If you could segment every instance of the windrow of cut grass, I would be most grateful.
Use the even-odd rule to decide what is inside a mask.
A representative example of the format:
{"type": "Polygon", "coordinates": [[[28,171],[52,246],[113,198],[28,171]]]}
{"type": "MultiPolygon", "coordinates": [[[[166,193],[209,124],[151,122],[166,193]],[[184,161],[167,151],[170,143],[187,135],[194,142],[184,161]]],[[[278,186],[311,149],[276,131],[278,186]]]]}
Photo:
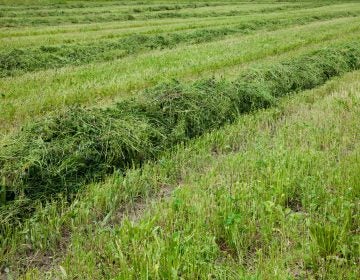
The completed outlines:
{"type": "MultiPolygon", "coordinates": [[[[48,44],[49,40],[55,44],[71,42],[73,40],[78,42],[80,33],[84,33],[93,39],[93,41],[100,39],[95,32],[102,32],[106,35],[121,36],[125,30],[129,33],[139,33],[142,28],[156,27],[166,31],[168,27],[179,25],[198,26],[199,24],[205,27],[212,25],[217,26],[215,22],[221,22],[223,26],[225,21],[232,24],[242,20],[251,20],[263,18],[267,18],[272,19],[281,16],[297,16],[322,15],[323,13],[338,12],[355,11],[359,9],[359,5],[355,3],[345,3],[338,5],[333,3],[325,6],[315,7],[304,7],[291,11],[279,11],[272,13],[259,13],[229,17],[201,18],[173,19],[164,19],[142,20],[122,22],[93,23],[81,24],[67,24],[56,26],[48,26],[40,28],[34,26],[11,28],[2,28],[0,34],[0,38],[8,40],[14,39],[15,41],[23,39],[30,42],[35,45],[41,45],[48,44]],[[44,37],[37,37],[42,35],[50,37],[47,42],[44,37]],[[113,33],[109,33],[112,29],[113,33]],[[31,40],[36,38],[37,40],[31,40]]],[[[14,46],[22,46],[18,42],[14,46]]],[[[1,45],[7,47],[5,43],[1,45]]]]}
{"type": "Polygon", "coordinates": [[[149,162],[141,168],[127,171],[126,176],[116,173],[103,182],[87,185],[84,191],[79,192],[72,203],[62,200],[39,206],[32,217],[13,231],[9,229],[0,240],[0,275],[6,279],[63,279],[65,270],[68,279],[125,279],[166,278],[174,271],[186,279],[199,275],[199,279],[207,279],[210,274],[217,279],[331,279],[355,279],[359,275],[358,226],[358,204],[360,180],[360,144],[357,140],[360,134],[360,70],[331,80],[321,87],[282,99],[277,107],[239,117],[236,122],[179,146],[161,155],[157,162],[149,162]]]}
{"type": "MultiPolygon", "coordinates": [[[[125,183],[114,179],[112,197],[116,197],[123,186],[130,194],[129,189],[136,185],[156,188],[157,181],[160,189],[169,193],[164,197],[150,197],[144,205],[137,200],[127,213],[121,218],[119,207],[108,206],[100,221],[87,223],[83,230],[74,226],[69,246],[63,261],[53,263],[52,277],[61,276],[60,265],[70,278],[86,278],[141,279],[145,278],[162,279],[239,279],[357,279],[360,274],[359,227],[360,145],[360,114],[359,75],[354,75],[352,80],[337,79],[332,85],[306,93],[281,103],[280,107],[243,117],[238,123],[210,134],[186,146],[187,160],[179,160],[179,151],[170,160],[162,159],[159,169],[148,182],[125,178],[125,183]],[[169,174],[181,177],[174,182],[159,179],[173,160],[180,161],[178,172],[175,168],[169,174]]],[[[26,276],[40,279],[44,275],[35,268],[26,276]]],[[[101,191],[95,188],[87,195],[94,195],[101,191]]],[[[110,186],[104,194],[109,196],[110,186]]],[[[137,173],[144,178],[145,172],[137,173]]]]}
{"type": "Polygon", "coordinates": [[[51,272],[42,273],[38,266],[28,269],[26,277],[38,279],[61,277],[65,270],[68,278],[90,279],[95,278],[138,279],[266,279],[357,279],[360,274],[359,227],[360,145],[360,108],[359,73],[346,76],[348,80],[338,79],[318,89],[304,93],[280,103],[279,107],[242,117],[237,122],[186,145],[185,149],[171,153],[173,157],[163,158],[152,171],[153,177],[149,176],[145,166],[135,177],[133,172],[123,179],[118,177],[109,183],[90,187],[85,194],[80,195],[72,220],[81,219],[81,226],[64,226],[72,230],[71,238],[65,254],[57,255],[56,245],[50,249],[62,260],[53,262],[51,272]],[[130,193],[137,198],[134,203],[129,202],[128,211],[121,212],[127,202],[119,201],[119,197],[130,193]],[[84,219],[91,208],[97,215],[97,222],[89,217],[84,219]],[[103,217],[94,205],[103,205],[103,217]],[[84,200],[87,195],[93,203],[91,207],[84,200]],[[99,199],[99,192],[104,192],[104,200],[99,199]],[[134,192],[135,185],[142,190],[138,193],[134,192]],[[157,195],[152,194],[148,189],[153,189],[157,195]]]}
{"type": "Polygon", "coordinates": [[[146,50],[172,48],[180,44],[193,44],[212,41],[223,38],[228,35],[239,34],[247,34],[260,30],[274,30],[290,26],[296,24],[305,24],[317,21],[326,20],[343,17],[358,16],[358,11],[346,11],[335,13],[325,13],[321,15],[296,16],[294,17],[274,19],[260,19],[244,22],[231,26],[212,28],[197,29],[189,32],[176,32],[164,34],[151,35],[139,34],[134,34],[116,41],[112,40],[105,40],[98,42],[91,42],[84,44],[50,45],[49,46],[43,45],[37,48],[12,49],[0,52],[0,77],[4,77],[23,73],[52,68],[52,69],[70,65],[79,65],[99,61],[107,61],[119,58],[146,50]]]}
{"type": "MultiPolygon", "coordinates": [[[[252,24],[254,22],[267,20],[269,22],[284,21],[284,25],[287,20],[298,18],[296,24],[300,25],[306,23],[311,16],[315,21],[319,20],[340,18],[349,16],[360,13],[360,6],[353,6],[349,5],[341,8],[331,6],[314,9],[302,9],[295,12],[280,12],[263,14],[252,16],[224,17],[196,19],[174,20],[152,20],[143,22],[139,21],[133,25],[125,25],[121,23],[100,24],[95,26],[90,24],[87,28],[78,27],[78,29],[59,28],[54,32],[41,29],[42,33],[38,29],[35,31],[31,28],[26,30],[22,29],[13,30],[13,32],[0,32],[0,48],[4,51],[9,51],[15,49],[35,49],[42,46],[84,44],[95,44],[109,40],[119,40],[134,34],[145,35],[162,35],[177,32],[189,32],[200,29],[209,29],[227,27],[232,27],[242,25],[246,27],[246,23],[252,24]]],[[[254,31],[245,28],[244,33],[254,31]]]]}
{"type": "MultiPolygon", "coordinates": [[[[74,13],[76,14],[80,11],[90,11],[92,10],[97,11],[120,8],[124,9],[128,11],[132,11],[135,9],[142,9],[142,11],[154,11],[169,10],[183,8],[193,8],[226,5],[232,5],[234,1],[197,1],[195,4],[191,1],[156,1],[153,0],[149,1],[98,1],[73,1],[59,2],[50,1],[53,3],[44,3],[44,1],[38,5],[26,5],[18,3],[19,5],[14,5],[15,3],[11,3],[12,5],[3,5],[2,10],[5,16],[9,13],[26,13],[24,8],[30,12],[52,12],[56,13],[57,12],[74,13]]],[[[247,3],[246,1],[236,1],[236,3],[241,2],[247,3]]],[[[266,2],[261,5],[266,5],[266,2]]]]}
{"type": "Polygon", "coordinates": [[[146,12],[138,14],[134,12],[130,13],[125,11],[115,12],[108,11],[108,13],[84,15],[43,17],[24,17],[20,18],[16,17],[0,17],[0,27],[4,27],[8,28],[20,26],[38,26],[49,25],[72,24],[100,22],[145,20],[152,19],[179,18],[199,18],[210,17],[229,16],[227,17],[242,15],[257,13],[266,13],[278,11],[295,10],[305,6],[309,7],[318,7],[325,4],[310,3],[297,5],[291,4],[269,4],[266,6],[253,4],[247,5],[242,4],[221,6],[217,7],[215,12],[213,7],[207,7],[195,9],[185,9],[180,11],[152,12],[146,12]]]}
{"type": "Polygon", "coordinates": [[[266,31],[249,35],[228,37],[222,40],[192,45],[182,45],[173,49],[155,50],[113,61],[92,63],[75,67],[73,66],[34,72],[18,76],[0,79],[0,112],[0,135],[7,132],[20,129],[21,125],[35,120],[54,111],[63,111],[69,106],[77,104],[91,106],[95,104],[108,105],[120,100],[134,95],[143,89],[173,78],[184,81],[188,81],[200,76],[205,77],[222,75],[236,77],[243,69],[261,61],[279,61],[293,55],[297,56],[329,45],[358,40],[360,34],[359,25],[359,18],[352,17],[330,21],[318,22],[302,26],[297,26],[270,32],[266,31]]]}
{"type": "Polygon", "coordinates": [[[158,11],[165,11],[180,10],[186,8],[196,8],[223,5],[219,3],[187,3],[182,4],[180,3],[157,5],[144,5],[126,6],[122,4],[116,5],[111,5],[111,3],[108,3],[104,6],[87,6],[86,3],[81,7],[77,7],[67,8],[66,6],[62,5],[57,6],[57,8],[51,8],[47,7],[32,9],[33,8],[19,10],[15,10],[3,9],[0,17],[23,17],[27,18],[36,17],[47,17],[60,16],[62,17],[78,15],[83,15],[100,14],[102,13],[107,14],[116,11],[120,11],[130,13],[138,13],[158,11]]]}
{"type": "Polygon", "coordinates": [[[239,115],[258,109],[265,108],[277,103],[278,98],[302,90],[309,89],[322,84],[330,78],[360,67],[360,45],[357,41],[326,48],[270,66],[257,68],[242,74],[234,81],[210,79],[199,80],[193,83],[182,83],[175,81],[159,85],[144,91],[141,95],[118,103],[111,108],[103,109],[86,109],[78,107],[71,108],[62,114],[39,121],[27,126],[13,138],[8,141],[0,150],[0,168],[2,213],[14,213],[14,217],[26,215],[24,209],[27,204],[30,208],[34,200],[47,200],[59,193],[69,195],[88,182],[100,180],[117,169],[124,170],[132,166],[137,166],[147,160],[155,159],[160,153],[178,143],[183,142],[235,120],[239,115]]]}

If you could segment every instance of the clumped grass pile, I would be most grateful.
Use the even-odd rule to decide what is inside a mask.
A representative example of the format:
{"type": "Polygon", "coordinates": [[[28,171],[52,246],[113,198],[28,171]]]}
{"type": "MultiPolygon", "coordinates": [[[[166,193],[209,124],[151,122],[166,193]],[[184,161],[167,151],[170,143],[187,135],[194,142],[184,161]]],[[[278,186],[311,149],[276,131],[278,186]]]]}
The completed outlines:
{"type": "Polygon", "coordinates": [[[188,32],[179,32],[154,35],[138,34],[134,34],[124,38],[116,40],[104,40],[96,43],[55,45],[42,46],[35,48],[11,49],[0,52],[0,77],[4,77],[18,74],[46,69],[63,67],[69,65],[80,65],[93,62],[102,61],[107,61],[148,50],[157,49],[172,48],[182,44],[193,44],[212,41],[234,34],[247,34],[260,29],[272,30],[294,24],[304,24],[315,21],[348,16],[357,16],[357,12],[350,12],[325,13],[320,15],[313,15],[300,18],[274,19],[259,19],[241,23],[235,25],[230,27],[212,28],[206,28],[188,32]]]}
{"type": "Polygon", "coordinates": [[[355,42],[323,49],[277,64],[257,68],[241,75],[234,81],[210,79],[200,80],[190,84],[173,81],[147,90],[133,99],[121,102],[108,109],[86,109],[78,107],[72,108],[59,115],[47,118],[27,126],[0,149],[1,204],[10,207],[16,201],[47,200],[59,193],[66,194],[74,193],[83,185],[94,180],[99,180],[116,169],[125,170],[129,167],[138,165],[147,160],[154,159],[164,150],[176,144],[198,136],[232,121],[239,115],[254,110],[268,107],[276,103],[279,97],[302,90],[309,89],[322,84],[330,78],[348,71],[360,68],[360,43],[355,42]]]}

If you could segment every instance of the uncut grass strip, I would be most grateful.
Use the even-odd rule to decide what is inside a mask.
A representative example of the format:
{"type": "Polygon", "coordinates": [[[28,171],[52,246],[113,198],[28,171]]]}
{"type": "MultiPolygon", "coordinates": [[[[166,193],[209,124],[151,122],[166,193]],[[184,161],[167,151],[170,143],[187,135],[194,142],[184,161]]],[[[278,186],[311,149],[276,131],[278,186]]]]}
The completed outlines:
{"type": "Polygon", "coordinates": [[[46,69],[57,68],[69,65],[79,65],[99,61],[107,61],[120,58],[143,51],[157,49],[173,48],[180,44],[194,44],[213,41],[224,38],[225,36],[239,34],[249,34],[254,33],[259,30],[264,30],[271,31],[290,26],[294,24],[303,25],[317,21],[326,20],[343,17],[358,16],[358,12],[347,12],[340,13],[335,16],[326,14],[322,16],[317,15],[299,18],[287,19],[274,19],[270,21],[268,19],[256,20],[225,27],[218,28],[198,29],[194,31],[182,33],[177,32],[173,33],[154,35],[147,35],[135,34],[116,41],[104,41],[97,43],[65,45],[56,45],[42,46],[38,48],[24,49],[14,49],[7,51],[0,52],[0,77],[16,75],[23,73],[46,69]],[[114,51],[120,51],[115,54],[114,51]]]}
{"type": "Polygon", "coordinates": [[[326,48],[270,66],[257,68],[241,75],[234,81],[210,79],[200,80],[193,83],[182,83],[174,81],[151,88],[135,98],[121,102],[110,108],[104,109],[86,109],[79,107],[69,109],[66,113],[39,121],[24,128],[0,150],[0,171],[3,208],[11,207],[12,202],[21,200],[26,201],[47,200],[60,193],[68,195],[77,191],[88,182],[101,180],[108,174],[117,169],[124,170],[132,166],[137,166],[148,160],[154,159],[164,150],[234,121],[241,114],[275,105],[282,96],[321,85],[332,77],[360,68],[360,45],[357,41],[350,43],[326,48]]]}

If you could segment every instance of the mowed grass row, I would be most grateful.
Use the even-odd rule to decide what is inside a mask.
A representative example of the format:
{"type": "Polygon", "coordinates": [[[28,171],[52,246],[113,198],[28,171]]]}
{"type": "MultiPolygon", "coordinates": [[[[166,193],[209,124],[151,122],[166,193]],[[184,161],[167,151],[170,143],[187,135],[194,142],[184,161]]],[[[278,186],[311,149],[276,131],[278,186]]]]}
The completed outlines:
{"type": "Polygon", "coordinates": [[[46,16],[47,15],[34,17],[24,14],[24,17],[5,16],[0,18],[0,27],[5,27],[28,26],[35,25],[39,26],[44,25],[73,24],[84,23],[119,21],[138,20],[164,18],[183,18],[200,17],[235,16],[241,14],[259,13],[270,12],[280,10],[288,10],[297,9],[303,6],[315,7],[320,5],[313,2],[314,3],[297,5],[291,4],[276,4],[272,3],[268,4],[249,4],[245,3],[221,6],[213,7],[207,7],[187,8],[176,11],[156,11],[140,13],[136,13],[132,9],[131,13],[121,8],[117,13],[115,9],[111,9],[103,13],[83,14],[78,15],[46,16]]]}
{"type": "Polygon", "coordinates": [[[92,29],[79,31],[58,32],[49,34],[32,34],[22,33],[20,34],[15,32],[16,36],[9,36],[5,33],[0,33],[1,40],[0,45],[4,52],[20,48],[34,48],[43,46],[56,45],[88,44],[120,39],[133,35],[161,35],[169,33],[187,31],[193,31],[198,29],[223,28],[237,28],[242,27],[241,33],[249,33],[255,30],[258,23],[268,22],[269,28],[280,25],[291,24],[292,20],[298,19],[296,23],[300,25],[314,21],[353,16],[357,16],[360,8],[359,5],[353,6],[345,5],[340,8],[331,5],[320,9],[304,9],[298,10],[294,13],[284,12],[270,13],[258,15],[231,17],[224,17],[204,19],[173,21],[154,21],[146,22],[146,25],[137,24],[127,27],[120,23],[108,25],[98,25],[92,29]]]}
{"type": "Polygon", "coordinates": [[[124,3],[118,2],[111,3],[109,2],[104,5],[91,5],[94,3],[88,3],[84,2],[78,7],[67,7],[67,5],[61,4],[53,6],[48,6],[44,5],[36,7],[27,6],[19,7],[3,7],[2,10],[1,17],[17,17],[21,18],[44,17],[64,17],[78,15],[107,14],[116,12],[141,13],[151,11],[159,11],[180,10],[186,8],[195,8],[224,5],[225,3],[187,3],[170,4],[168,5],[164,4],[140,5],[124,5],[124,3]]]}
{"type": "MultiPolygon", "coordinates": [[[[85,16],[108,15],[117,14],[129,14],[140,15],[147,12],[151,12],[155,13],[165,11],[172,11],[191,12],[195,11],[204,12],[215,10],[213,7],[216,7],[216,10],[223,10],[227,11],[229,7],[236,8],[241,7],[241,11],[255,11],[259,9],[274,7],[288,7],[292,6],[296,7],[300,6],[296,4],[287,4],[279,3],[275,4],[269,3],[240,3],[231,2],[215,3],[217,2],[209,3],[182,3],[176,4],[175,2],[167,5],[163,4],[164,5],[133,5],[129,6],[120,4],[115,6],[110,4],[102,7],[93,7],[71,8],[64,8],[48,9],[45,7],[41,9],[36,9],[34,10],[25,6],[23,10],[9,11],[11,10],[2,9],[2,17],[11,17],[29,20],[36,18],[46,17],[47,19],[58,18],[62,18],[66,19],[70,16],[85,16]]],[[[311,3],[305,6],[316,6],[311,3]]]]}
{"type": "Polygon", "coordinates": [[[195,3],[192,1],[156,1],[152,0],[148,1],[95,1],[78,1],[56,2],[50,0],[50,3],[45,3],[45,0],[40,0],[41,2],[34,5],[28,2],[26,3],[19,3],[22,1],[12,1],[12,3],[7,4],[0,1],[4,14],[11,13],[25,13],[25,8],[34,13],[39,12],[54,12],[58,11],[68,13],[73,13],[77,14],[83,11],[89,12],[90,11],[96,12],[111,9],[124,9],[130,11],[134,9],[142,9],[142,11],[155,11],[185,8],[195,8],[199,7],[232,5],[240,2],[250,4],[246,1],[198,1],[195,3]]]}
{"type": "Polygon", "coordinates": [[[173,48],[182,44],[194,44],[219,40],[229,35],[246,34],[253,33],[259,30],[274,30],[297,24],[306,24],[316,21],[325,20],[342,17],[357,17],[360,13],[360,5],[357,10],[339,12],[328,14],[313,14],[307,17],[303,15],[292,18],[288,16],[280,19],[273,18],[253,19],[246,22],[232,24],[228,23],[222,27],[198,28],[193,31],[165,33],[147,35],[133,34],[119,40],[109,39],[85,44],[49,45],[43,45],[37,48],[30,48],[14,49],[12,48],[6,51],[0,51],[0,77],[12,76],[34,71],[45,69],[62,67],[70,65],[80,65],[95,62],[99,62],[117,59],[148,50],[158,49],[173,48]]]}
{"type": "MultiPolygon", "coordinates": [[[[303,102],[298,100],[287,107],[247,119],[237,127],[233,127],[216,137],[211,148],[212,156],[205,154],[198,157],[193,170],[182,167],[188,172],[169,199],[161,203],[155,202],[151,210],[136,219],[138,208],[119,225],[115,213],[113,223],[109,222],[107,227],[103,227],[111,218],[105,217],[101,224],[88,227],[86,236],[77,232],[72,236],[70,249],[61,265],[68,275],[83,278],[104,275],[121,279],[136,279],[149,277],[166,279],[179,277],[188,278],[206,278],[210,275],[217,279],[259,278],[264,279],[286,279],[299,277],[317,279],[337,279],[340,274],[343,279],[356,279],[359,275],[359,194],[360,177],[359,114],[360,95],[359,76],[355,76],[351,83],[310,105],[314,96],[308,95],[303,102]],[[233,141],[226,133],[237,136],[233,141]]],[[[61,275],[60,268],[54,267],[54,275],[61,275]]],[[[190,154],[198,153],[195,148],[190,154]]]]}
{"type": "Polygon", "coordinates": [[[264,31],[251,35],[228,38],[220,41],[189,46],[183,46],[169,50],[156,50],[143,54],[105,63],[96,63],[74,68],[73,67],[44,71],[12,78],[0,79],[0,90],[2,94],[0,125],[2,131],[18,127],[39,115],[53,110],[60,111],[70,105],[103,103],[112,98],[124,98],[132,95],[132,91],[136,91],[170,78],[176,77],[180,79],[197,76],[204,72],[209,73],[223,72],[228,67],[234,72],[233,66],[248,63],[271,56],[297,50],[300,52],[318,44],[326,45],[330,42],[344,41],[358,38],[359,34],[359,18],[347,18],[304,25],[271,32],[264,31]]]}
{"type": "MultiPolygon", "coordinates": [[[[117,41],[110,40],[83,45],[75,44],[74,45],[42,46],[37,49],[16,49],[0,53],[0,76],[14,75],[49,68],[57,68],[69,65],[79,65],[99,61],[104,61],[116,59],[145,50],[172,48],[183,43],[193,44],[221,39],[227,35],[238,34],[247,34],[262,29],[271,30],[290,25],[299,22],[299,18],[294,19],[274,21],[273,19],[269,24],[269,20],[254,21],[221,28],[203,29],[198,29],[195,31],[183,33],[178,32],[158,35],[131,35],[121,40],[117,41]]],[[[302,18],[302,23],[305,24],[309,22],[335,17],[352,16],[358,16],[357,12],[350,13],[346,12],[335,15],[313,16],[306,18],[302,18]]]]}
{"type": "MultiPolygon", "coordinates": [[[[0,38],[42,35],[51,35],[71,33],[76,38],[77,33],[86,33],[92,36],[95,35],[87,32],[98,31],[106,32],[106,30],[112,29],[120,31],[123,29],[135,32],[135,28],[143,28],[155,26],[161,27],[164,26],[191,23],[222,21],[226,18],[230,23],[236,21],[240,18],[258,18],[262,16],[266,17],[272,15],[282,14],[285,12],[278,11],[280,12],[275,12],[247,15],[228,17],[203,18],[189,19],[160,19],[140,21],[116,22],[80,24],[75,24],[55,26],[48,26],[40,28],[34,27],[8,28],[2,28],[0,34],[0,38]]],[[[341,3],[343,4],[333,3],[328,5],[317,7],[307,7],[309,8],[302,7],[293,11],[286,11],[288,15],[293,15],[297,13],[308,15],[306,12],[310,11],[315,13],[319,13],[329,11],[349,11],[353,9],[357,9],[358,7],[357,3],[341,3]]]]}
{"type": "MultiPolygon", "coordinates": [[[[1,37],[14,34],[19,45],[30,34],[29,46],[35,34],[46,37],[50,32],[55,40],[65,40],[64,52],[77,45],[106,44],[97,51],[108,51],[108,45],[136,30],[144,33],[146,47],[123,56],[120,48],[107,53],[111,61],[78,61],[87,65],[57,65],[57,68],[0,79],[0,131],[16,130],[0,139],[0,278],[40,279],[51,278],[116,278],[120,279],[163,278],[211,278],[228,279],[251,278],[287,279],[292,278],[357,278],[359,260],[358,210],[359,184],[359,117],[358,72],[295,100],[282,102],[284,96],[321,85],[331,78],[360,67],[359,22],[357,2],[336,4],[327,1],[303,3],[224,3],[210,1],[212,7],[190,7],[176,8],[175,3],[149,1],[131,2],[122,10],[118,5],[127,2],[71,2],[46,6],[46,0],[24,0],[41,4],[28,10],[28,18],[24,18],[24,5],[13,9],[26,26],[0,28],[1,37]],[[56,38],[75,30],[94,30],[72,40],[56,38]],[[90,24],[65,24],[75,17],[90,24]],[[102,30],[107,32],[101,42],[90,34],[100,34],[102,30]],[[277,106],[277,108],[254,114],[254,110],[277,106]],[[62,16],[53,12],[71,6],[75,11],[65,9],[62,16]],[[256,33],[244,36],[244,26],[256,33]],[[124,21],[110,22],[120,15],[126,17],[124,21]],[[154,199],[154,204],[146,204],[146,198],[154,199]],[[128,9],[137,15],[128,18],[128,9]],[[75,103],[91,107],[72,107],[75,103]],[[178,79],[167,83],[160,83],[172,78],[178,79]],[[37,11],[47,20],[37,17],[37,11]],[[44,23],[59,25],[45,27],[44,23]]],[[[43,44],[40,39],[37,46],[43,45],[42,50],[60,55],[60,46],[43,44]]],[[[40,47],[24,48],[24,56],[40,47]]]]}
{"type": "Polygon", "coordinates": [[[150,277],[154,279],[193,278],[206,279],[210,276],[217,279],[337,279],[340,274],[343,279],[356,279],[359,274],[359,233],[358,204],[360,179],[359,174],[360,98],[360,72],[355,72],[330,82],[321,88],[284,100],[275,108],[241,117],[236,123],[214,132],[164,154],[157,163],[146,164],[143,168],[128,171],[126,177],[115,174],[104,183],[91,185],[70,205],[65,201],[37,208],[37,215],[10,236],[5,235],[1,248],[0,261],[10,276],[21,279],[73,278],[90,279],[98,278],[139,279],[150,277]]]}
{"type": "Polygon", "coordinates": [[[199,136],[210,130],[218,128],[227,123],[233,122],[239,115],[274,105],[283,96],[320,85],[332,77],[360,68],[360,44],[356,41],[351,43],[330,47],[270,66],[264,66],[242,74],[234,81],[210,79],[200,80],[190,84],[175,82],[159,85],[132,99],[118,103],[106,109],[91,109],[73,108],[51,118],[47,118],[28,126],[3,145],[0,153],[1,201],[2,205],[1,214],[4,224],[1,228],[1,232],[6,231],[7,222],[16,223],[29,214],[36,200],[46,201],[52,199],[54,195],[61,194],[69,197],[89,182],[101,180],[108,174],[116,170],[124,171],[129,167],[141,165],[145,161],[155,159],[165,150],[177,144],[199,136]]]}

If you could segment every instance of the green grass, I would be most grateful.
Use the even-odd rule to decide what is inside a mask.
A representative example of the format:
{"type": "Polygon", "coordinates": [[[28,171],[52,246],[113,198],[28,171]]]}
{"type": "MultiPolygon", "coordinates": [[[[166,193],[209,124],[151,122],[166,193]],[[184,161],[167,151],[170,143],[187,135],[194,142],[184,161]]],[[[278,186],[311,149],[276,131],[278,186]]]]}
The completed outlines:
{"type": "Polygon", "coordinates": [[[81,108],[75,108],[51,118],[45,119],[25,128],[3,145],[0,155],[0,176],[3,180],[0,191],[3,195],[1,214],[4,220],[15,223],[30,214],[36,200],[47,201],[59,193],[67,197],[89,182],[103,179],[105,175],[117,169],[123,171],[132,166],[137,166],[150,159],[157,158],[159,153],[174,145],[199,136],[210,130],[218,128],[227,123],[233,122],[239,115],[276,104],[280,97],[320,85],[332,77],[360,68],[360,45],[354,42],[317,51],[267,67],[263,66],[241,75],[235,81],[209,79],[196,81],[192,84],[182,84],[176,81],[150,89],[135,98],[115,104],[112,108],[85,110],[81,108]],[[29,209],[24,213],[25,208],[29,209]]]}
{"type": "MultiPolygon", "coordinates": [[[[293,4],[288,5],[280,4],[269,4],[265,5],[259,4],[253,5],[255,4],[246,5],[248,4],[234,5],[217,6],[216,9],[207,6],[203,7],[188,8],[179,10],[174,9],[167,11],[153,11],[141,13],[134,12],[134,9],[126,10],[122,8],[117,12],[115,8],[105,10],[99,13],[97,8],[92,14],[87,14],[85,9],[81,9],[80,14],[76,15],[71,14],[67,15],[61,14],[50,15],[46,11],[40,12],[40,16],[32,16],[28,14],[20,15],[20,17],[16,16],[16,13],[8,15],[4,14],[0,19],[0,27],[8,27],[42,25],[72,24],[84,23],[101,22],[117,21],[140,20],[158,18],[180,18],[207,17],[230,16],[235,16],[241,14],[271,12],[279,10],[295,9],[299,7],[293,4]]],[[[311,3],[311,6],[318,6],[318,4],[311,3]]]]}
{"type": "Polygon", "coordinates": [[[331,42],[353,40],[359,37],[358,24],[359,18],[347,18],[330,21],[320,22],[270,32],[264,31],[252,35],[231,37],[219,41],[178,47],[168,50],[156,50],[118,60],[102,63],[94,63],[77,67],[69,67],[53,70],[42,71],[17,77],[0,79],[0,91],[3,95],[0,109],[3,113],[0,117],[0,130],[5,131],[20,126],[26,122],[33,120],[37,116],[55,110],[60,111],[70,105],[78,104],[105,103],[113,100],[130,96],[135,92],[164,80],[173,78],[182,79],[197,76],[204,72],[212,74],[227,68],[248,63],[271,56],[277,55],[296,50],[305,51],[312,46],[320,44],[325,46],[331,42]]]}
{"type": "Polygon", "coordinates": [[[139,32],[155,28],[162,31],[172,31],[173,26],[180,25],[180,28],[190,28],[194,26],[223,25],[227,23],[229,24],[244,20],[245,21],[257,19],[268,19],[285,18],[288,16],[315,16],[324,13],[350,12],[357,9],[359,5],[348,3],[340,5],[330,5],[313,8],[308,8],[302,7],[293,11],[244,15],[231,17],[201,18],[194,19],[148,20],[144,21],[116,22],[71,25],[51,26],[39,28],[35,27],[10,28],[2,30],[0,34],[2,39],[1,45],[6,43],[6,41],[10,41],[8,46],[12,47],[16,46],[20,47],[24,44],[37,45],[47,44],[50,38],[52,42],[65,43],[73,40],[78,42],[84,39],[91,40],[99,39],[101,35],[116,37],[125,34],[129,35],[134,32],[139,32]],[[38,35],[47,35],[42,37],[38,35]]]}
{"type": "Polygon", "coordinates": [[[12,272],[28,270],[26,278],[37,279],[60,277],[88,279],[99,278],[135,279],[158,278],[165,279],[181,277],[187,279],[196,276],[203,279],[211,275],[218,279],[296,279],[337,279],[339,274],[345,279],[356,279],[360,272],[357,265],[359,260],[358,206],[360,178],[359,171],[360,146],[356,140],[359,135],[360,73],[356,72],[330,82],[323,87],[283,101],[276,108],[242,117],[234,124],[206,135],[184,147],[179,147],[163,155],[157,163],[145,165],[141,170],[130,170],[125,177],[114,175],[104,183],[90,185],[71,206],[64,202],[39,208],[36,216],[7,240],[9,248],[3,256],[4,265],[12,272]],[[50,266],[46,260],[50,255],[54,261],[50,266]]]}
{"type": "Polygon", "coordinates": [[[293,18],[288,17],[277,20],[274,18],[253,20],[233,25],[227,23],[226,27],[207,28],[197,29],[194,31],[170,33],[155,35],[149,35],[133,34],[119,40],[107,40],[85,44],[51,45],[43,45],[38,48],[24,49],[11,49],[6,51],[0,52],[0,76],[4,77],[29,72],[45,69],[56,68],[72,65],[79,65],[99,61],[107,61],[125,57],[125,56],[147,50],[173,48],[181,44],[195,44],[218,40],[223,38],[228,35],[253,33],[259,30],[274,30],[297,24],[306,24],[315,21],[323,20],[341,17],[346,17],[357,16],[360,11],[354,11],[337,12],[336,14],[313,14],[307,17],[304,16],[293,18]]]}
{"type": "Polygon", "coordinates": [[[360,58],[359,1],[322,0],[289,1],[181,0],[98,1],[58,0],[0,0],[0,279],[360,279],[359,197],[360,193],[360,105],[360,58]]]}
{"type": "Polygon", "coordinates": [[[298,10],[296,14],[283,13],[269,14],[258,16],[249,16],[235,17],[231,19],[227,18],[221,18],[206,20],[174,21],[169,22],[165,21],[157,21],[147,22],[145,26],[140,24],[127,26],[116,24],[104,25],[91,28],[80,31],[76,30],[63,30],[63,32],[33,34],[30,30],[25,33],[15,33],[11,35],[3,34],[4,36],[0,42],[0,46],[3,48],[3,52],[18,48],[25,49],[29,48],[34,49],[41,46],[50,46],[57,45],[72,46],[75,42],[82,45],[87,45],[94,43],[110,41],[119,40],[135,34],[145,36],[154,35],[167,35],[168,33],[183,32],[189,32],[201,29],[224,29],[224,26],[231,30],[238,31],[239,34],[247,34],[256,31],[256,26],[260,24],[259,29],[266,29],[270,30],[282,26],[290,25],[292,22],[296,24],[305,24],[314,21],[350,16],[356,14],[356,7],[353,8],[351,12],[347,11],[349,7],[339,10],[332,10],[335,8],[331,6],[318,11],[298,10]],[[260,25],[265,21],[269,22],[269,27],[260,25]],[[243,26],[244,30],[237,30],[237,28],[243,26]]]}
{"type": "Polygon", "coordinates": [[[278,11],[293,10],[301,8],[306,8],[317,7],[326,5],[326,3],[317,3],[313,2],[305,3],[269,3],[233,2],[226,2],[202,3],[186,3],[155,5],[150,6],[142,5],[133,5],[127,6],[121,5],[109,5],[102,7],[89,7],[85,4],[83,7],[79,8],[74,7],[66,9],[59,9],[59,7],[51,8],[46,8],[30,7],[26,13],[24,11],[15,9],[10,10],[5,8],[1,14],[0,21],[0,27],[8,28],[22,26],[31,26],[54,25],[102,22],[137,20],[167,18],[199,18],[225,16],[229,17],[248,14],[263,13],[278,11]]]}

